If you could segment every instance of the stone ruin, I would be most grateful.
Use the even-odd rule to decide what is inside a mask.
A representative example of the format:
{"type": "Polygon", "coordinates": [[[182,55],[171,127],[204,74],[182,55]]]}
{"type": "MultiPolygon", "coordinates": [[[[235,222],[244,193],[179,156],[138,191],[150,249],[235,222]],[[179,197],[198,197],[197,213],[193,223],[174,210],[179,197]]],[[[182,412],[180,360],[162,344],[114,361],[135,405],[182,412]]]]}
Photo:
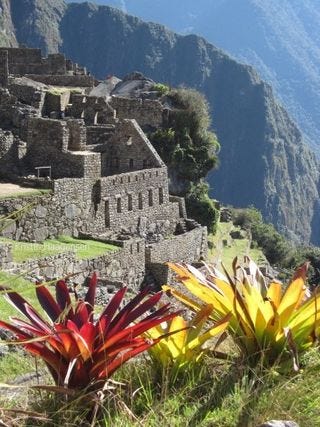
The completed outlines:
{"type": "MultiPolygon", "coordinates": [[[[2,231],[2,235],[15,240],[39,242],[62,235],[94,239],[114,243],[120,250],[92,260],[76,260],[73,254],[36,260],[19,265],[13,263],[9,245],[0,244],[0,268],[11,271],[31,269],[49,279],[80,272],[79,281],[95,269],[109,288],[124,281],[134,290],[147,279],[159,285],[167,280],[168,269],[164,263],[168,261],[196,262],[207,257],[207,229],[188,218],[183,198],[170,195],[167,169],[142,129],[154,129],[163,124],[169,113],[154,96],[148,99],[137,95],[135,88],[133,96],[125,96],[114,89],[119,87],[119,79],[99,83],[82,68],[68,60],[61,53],[42,58],[40,49],[14,48],[0,48],[0,179],[32,188],[48,188],[52,191],[45,195],[0,198],[0,215],[5,216],[25,208],[24,215],[19,215],[2,231]]],[[[142,86],[135,74],[124,80],[126,85],[134,88],[142,86]]]]}

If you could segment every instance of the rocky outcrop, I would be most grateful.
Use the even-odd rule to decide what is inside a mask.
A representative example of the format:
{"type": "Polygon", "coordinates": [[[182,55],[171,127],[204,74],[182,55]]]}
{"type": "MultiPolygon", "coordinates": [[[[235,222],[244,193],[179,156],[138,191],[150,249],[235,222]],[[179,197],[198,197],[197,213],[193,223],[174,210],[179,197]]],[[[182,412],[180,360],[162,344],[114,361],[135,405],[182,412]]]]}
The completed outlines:
{"type": "Polygon", "coordinates": [[[267,220],[272,222],[281,230],[294,237],[298,236],[301,240],[319,243],[320,212],[318,198],[319,166],[314,156],[304,144],[300,132],[274,97],[271,88],[263,82],[251,67],[240,64],[198,36],[180,36],[159,25],[143,22],[112,8],[88,4],[71,4],[66,8],[62,1],[46,1],[44,10],[40,8],[41,0],[12,0],[13,18],[19,30],[17,34],[18,40],[33,46],[41,46],[46,52],[58,47],[75,61],[84,65],[100,78],[110,74],[122,76],[133,70],[138,70],[157,81],[168,83],[173,86],[184,85],[193,87],[205,93],[212,107],[213,124],[222,148],[220,155],[220,169],[208,177],[213,189],[212,194],[224,203],[239,206],[253,205],[260,209],[267,220]],[[55,43],[49,42],[48,29],[44,31],[41,16],[44,21],[53,16],[52,22],[59,23],[59,33],[54,23],[55,43]],[[35,23],[28,20],[28,16],[38,17],[35,23]]]}

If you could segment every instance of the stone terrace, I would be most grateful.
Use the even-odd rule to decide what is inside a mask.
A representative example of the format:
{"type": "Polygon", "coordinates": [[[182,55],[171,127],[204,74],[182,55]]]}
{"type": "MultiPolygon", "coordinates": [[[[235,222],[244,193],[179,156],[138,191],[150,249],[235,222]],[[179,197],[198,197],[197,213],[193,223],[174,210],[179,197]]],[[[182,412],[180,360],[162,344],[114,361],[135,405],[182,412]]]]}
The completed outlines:
{"type": "MultiPolygon", "coordinates": [[[[119,283],[129,277],[131,286],[138,286],[143,282],[145,275],[160,284],[166,280],[168,272],[162,264],[168,260],[194,262],[207,256],[207,229],[188,219],[183,199],[169,195],[169,186],[167,168],[140,127],[155,129],[166,121],[169,113],[157,100],[143,100],[120,97],[90,95],[96,82],[84,69],[68,60],[61,53],[42,58],[39,49],[0,49],[0,136],[0,176],[10,184],[0,184],[0,216],[14,215],[14,219],[1,233],[10,239],[37,242],[62,235],[79,236],[113,242],[122,248],[120,252],[82,265],[70,261],[70,265],[83,270],[82,276],[96,269],[103,278],[119,283]],[[41,195],[26,194],[31,190],[13,184],[21,184],[30,187],[52,188],[52,193],[41,195]],[[7,191],[11,198],[1,195],[1,191],[7,191]],[[82,87],[81,92],[71,88],[82,87]],[[23,209],[23,215],[15,214],[23,209]]],[[[55,262],[47,260],[51,269],[40,268],[43,263],[31,262],[30,267],[50,278],[67,273],[61,266],[66,266],[55,258],[55,262]],[[57,269],[52,268],[57,261],[57,269]]],[[[1,252],[6,254],[8,262],[2,261],[2,269],[11,265],[10,247],[3,248],[1,252]]],[[[130,75],[125,84],[130,83],[130,75]]]]}

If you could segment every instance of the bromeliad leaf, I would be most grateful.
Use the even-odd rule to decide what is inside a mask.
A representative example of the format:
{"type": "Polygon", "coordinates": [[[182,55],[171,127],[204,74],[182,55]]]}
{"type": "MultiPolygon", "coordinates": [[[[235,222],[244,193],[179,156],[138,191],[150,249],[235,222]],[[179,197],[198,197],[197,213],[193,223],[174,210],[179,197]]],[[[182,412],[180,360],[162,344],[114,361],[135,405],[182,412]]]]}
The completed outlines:
{"type": "Polygon", "coordinates": [[[36,291],[41,306],[48,315],[48,320],[44,319],[23,297],[7,288],[1,288],[10,302],[27,320],[12,318],[10,323],[0,321],[0,326],[12,332],[16,337],[15,343],[24,346],[27,351],[42,358],[46,364],[55,382],[57,387],[68,387],[72,389],[95,388],[103,387],[103,383],[126,361],[146,350],[159,341],[161,337],[157,336],[154,340],[140,336],[165,321],[171,321],[177,314],[169,312],[169,304],[149,314],[149,310],[158,302],[161,296],[161,292],[150,296],[148,288],[141,292],[121,309],[122,302],[126,292],[126,288],[121,288],[114,296],[98,318],[94,320],[94,307],[97,282],[97,278],[95,274],[90,281],[88,290],[84,301],[76,296],[72,298],[65,282],[60,280],[56,285],[56,300],[44,285],[38,285],[36,291]]]}
{"type": "Polygon", "coordinates": [[[306,282],[307,263],[300,267],[296,272],[291,282],[283,293],[281,283],[273,282],[266,285],[267,281],[253,261],[246,258],[245,265],[240,265],[237,259],[233,262],[234,279],[228,273],[222,274],[214,268],[208,268],[208,274],[205,280],[197,274],[194,274],[194,269],[187,265],[179,264],[169,264],[177,274],[177,279],[185,285],[189,292],[198,299],[197,302],[171,287],[165,285],[164,290],[168,291],[183,303],[197,312],[200,308],[199,300],[205,304],[212,304],[215,308],[214,317],[223,318],[229,313],[231,313],[228,329],[244,355],[254,364],[263,361],[264,364],[270,365],[285,358],[291,354],[295,370],[298,365],[298,354],[315,344],[319,335],[320,325],[320,294],[318,290],[311,297],[306,282]]]}
{"type": "Polygon", "coordinates": [[[199,362],[206,351],[203,347],[206,341],[220,334],[227,328],[230,315],[225,316],[222,320],[212,325],[205,326],[212,315],[213,309],[213,305],[207,305],[202,307],[193,319],[188,322],[181,316],[177,316],[170,321],[162,323],[146,332],[146,336],[152,339],[157,339],[164,335],[160,341],[148,350],[151,357],[165,368],[171,368],[174,378],[179,372],[183,372],[187,368],[199,362]]]}

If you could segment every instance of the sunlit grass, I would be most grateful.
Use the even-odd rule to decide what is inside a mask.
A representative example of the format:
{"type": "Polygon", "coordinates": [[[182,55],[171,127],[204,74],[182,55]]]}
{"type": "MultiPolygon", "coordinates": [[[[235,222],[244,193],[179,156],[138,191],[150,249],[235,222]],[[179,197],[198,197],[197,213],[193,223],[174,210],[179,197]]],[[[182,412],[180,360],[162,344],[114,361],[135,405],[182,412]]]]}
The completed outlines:
{"type": "MultiPolygon", "coordinates": [[[[36,289],[35,284],[25,279],[21,276],[8,274],[0,271],[0,285],[7,287],[17,292],[32,304],[36,308],[42,311],[36,296],[36,289]]],[[[7,302],[4,297],[0,291],[0,320],[8,320],[9,316],[16,315],[17,313],[16,309],[14,309],[12,305],[7,302]]]]}
{"type": "Polygon", "coordinates": [[[56,238],[47,240],[41,243],[35,243],[16,241],[4,238],[0,238],[0,242],[10,243],[12,247],[13,258],[15,262],[21,262],[33,259],[54,255],[65,252],[74,251],[78,259],[94,258],[102,255],[108,252],[118,250],[118,247],[113,245],[92,240],[78,239],[68,236],[60,236],[56,238]]]}
{"type": "Polygon", "coordinates": [[[239,227],[235,227],[230,221],[226,223],[222,222],[218,224],[216,235],[209,235],[208,241],[214,246],[210,249],[209,258],[210,262],[216,264],[219,269],[222,262],[229,271],[231,268],[233,259],[237,256],[240,257],[247,255],[259,265],[264,264],[266,261],[264,254],[259,248],[250,248],[250,241],[247,237],[242,239],[232,239],[230,235],[230,231],[237,230],[241,231],[239,227]]]}
{"type": "MultiPolygon", "coordinates": [[[[242,426],[253,427],[271,419],[285,419],[297,421],[301,427],[320,426],[320,385],[319,381],[320,369],[320,356],[317,349],[306,353],[304,370],[296,374],[291,372],[283,373],[275,368],[268,370],[261,369],[251,370],[235,359],[224,361],[209,357],[204,360],[201,370],[183,377],[173,385],[169,383],[166,374],[156,371],[147,356],[138,359],[120,369],[113,378],[116,382],[109,385],[115,388],[106,392],[106,397],[102,405],[98,407],[97,418],[93,425],[106,427],[113,426],[134,427],[138,426],[153,427],[163,426],[168,427],[214,427],[237,427],[242,426]]],[[[44,392],[40,395],[36,393],[29,403],[28,410],[41,413],[51,421],[46,423],[31,420],[21,423],[21,426],[59,426],[66,425],[70,426],[89,425],[93,414],[88,403],[91,397],[84,392],[79,394],[75,400],[66,400],[60,395],[44,392]]],[[[25,369],[35,369],[28,361],[20,361],[17,355],[15,367],[14,358],[0,363],[0,368],[19,374],[25,369]],[[20,370],[16,367],[22,362],[20,370]]]]}
{"type": "Polygon", "coordinates": [[[52,189],[30,189],[30,191],[18,192],[10,192],[3,194],[0,195],[0,200],[21,198],[39,196],[48,194],[52,193],[52,189]]]}

